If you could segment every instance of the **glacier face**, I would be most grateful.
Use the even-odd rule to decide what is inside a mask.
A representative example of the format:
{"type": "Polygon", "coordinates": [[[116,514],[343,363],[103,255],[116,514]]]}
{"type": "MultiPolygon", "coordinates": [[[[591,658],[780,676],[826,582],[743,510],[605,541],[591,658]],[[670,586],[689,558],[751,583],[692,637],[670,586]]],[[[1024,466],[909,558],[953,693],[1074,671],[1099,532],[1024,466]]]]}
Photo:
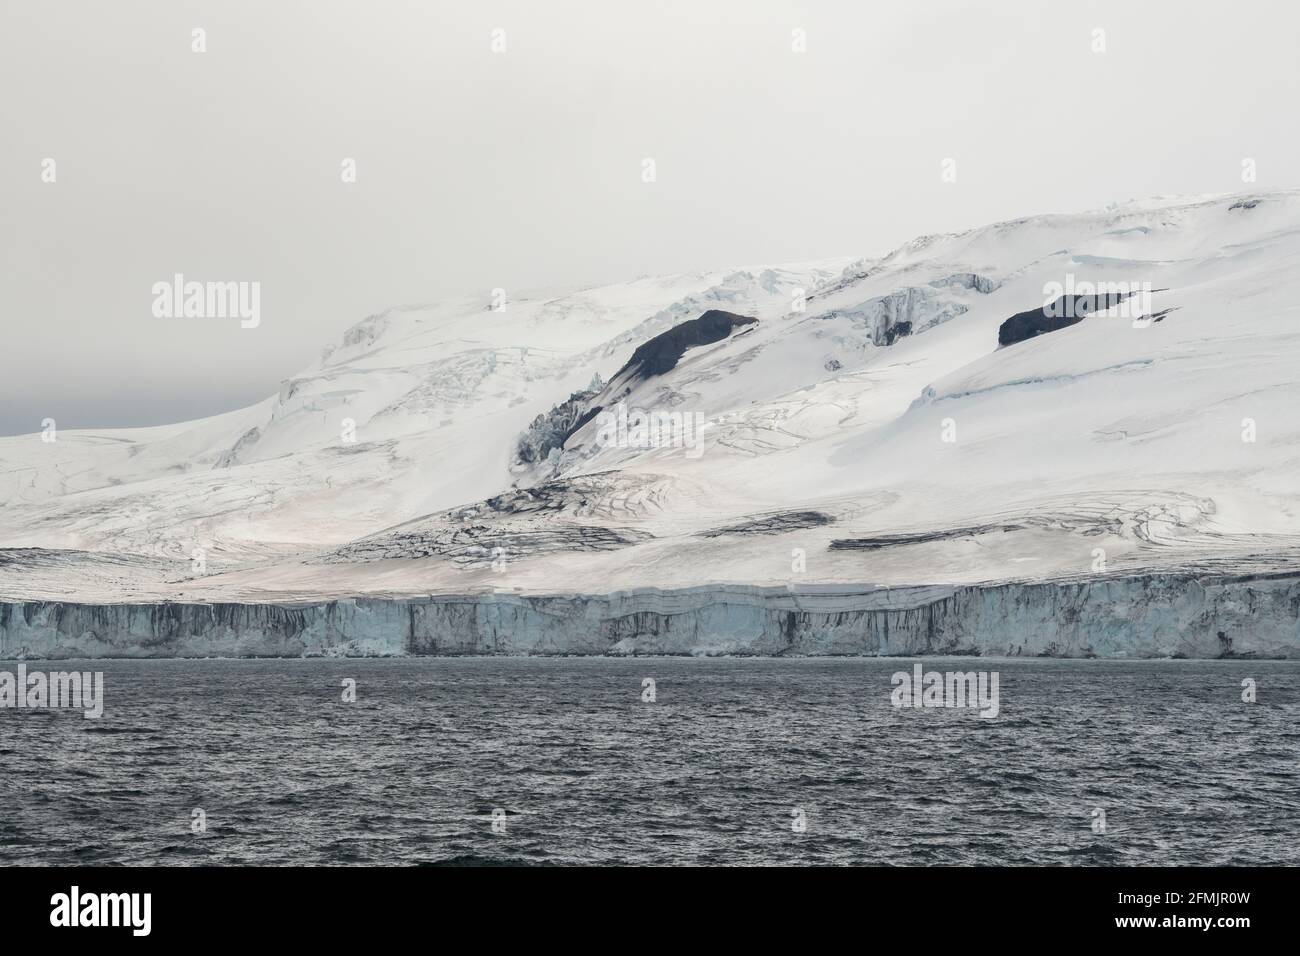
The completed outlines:
{"type": "Polygon", "coordinates": [[[746,587],[651,590],[603,595],[451,595],[404,600],[358,598],[311,604],[81,604],[38,602],[0,604],[0,658],[376,656],[529,654],[538,655],[958,655],[1128,658],[1191,657],[1300,658],[1300,576],[1209,578],[1161,575],[1048,583],[1016,583],[982,587],[794,591],[746,587]]]}

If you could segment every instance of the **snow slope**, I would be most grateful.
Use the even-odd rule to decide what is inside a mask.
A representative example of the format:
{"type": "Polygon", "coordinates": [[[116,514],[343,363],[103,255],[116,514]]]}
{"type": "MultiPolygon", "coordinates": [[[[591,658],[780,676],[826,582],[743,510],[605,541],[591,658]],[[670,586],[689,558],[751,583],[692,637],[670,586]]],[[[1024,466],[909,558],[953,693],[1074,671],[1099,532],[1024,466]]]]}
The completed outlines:
{"type": "Polygon", "coordinates": [[[0,438],[0,601],[300,601],[494,592],[607,594],[638,588],[982,585],[1166,573],[1233,575],[1293,571],[1300,551],[1300,191],[1133,202],[1086,214],[1040,216],[912,241],[883,257],[644,279],[604,288],[520,297],[496,312],[486,298],[391,310],[364,320],[266,402],[211,419],[159,428],[0,438]],[[1065,281],[1150,283],[1152,320],[1113,311],[1001,348],[998,329],[1011,315],[1038,308],[1065,281]],[[624,368],[638,347],[712,309],[759,320],[684,351],[669,370],[647,375],[624,368]],[[643,447],[601,431],[617,405],[703,424],[698,443],[643,447]],[[545,434],[565,441],[530,461],[518,451],[540,415],[545,434]]]}

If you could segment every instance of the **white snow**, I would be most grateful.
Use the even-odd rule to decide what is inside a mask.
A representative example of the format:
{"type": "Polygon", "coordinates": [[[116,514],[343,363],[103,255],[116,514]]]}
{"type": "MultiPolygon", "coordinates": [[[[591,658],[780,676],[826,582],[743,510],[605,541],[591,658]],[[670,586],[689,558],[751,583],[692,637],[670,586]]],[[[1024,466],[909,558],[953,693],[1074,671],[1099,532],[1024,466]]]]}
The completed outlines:
{"type": "Polygon", "coordinates": [[[706,586],[939,585],[1084,578],[1117,573],[1294,569],[1300,540],[1300,191],[1256,193],[1256,207],[1231,209],[1244,195],[1148,200],[1085,214],[1035,217],[912,242],[883,257],[644,279],[603,288],[520,297],[494,312],[487,298],[396,309],[365,319],[272,397],[247,409],[177,426],[0,437],[0,549],[60,549],[56,554],[0,550],[0,600],[275,600],[505,591],[540,594],[706,586]],[[594,421],[570,438],[558,459],[530,468],[513,463],[514,444],[531,421],[600,375],[607,381],[642,342],[711,308],[757,317],[759,325],[687,352],[671,373],[642,382],[624,400],[629,407],[702,413],[712,423],[698,458],[677,449],[596,448],[594,421]],[[1162,321],[1136,329],[1128,317],[1093,315],[1073,326],[999,349],[998,326],[1011,315],[1044,305],[1044,288],[1071,273],[1078,281],[1150,282],[1162,321]],[[831,522],[775,534],[701,534],[768,514],[819,511],[831,522]],[[496,511],[482,501],[539,484],[545,510],[496,511]],[[831,541],[932,533],[933,539],[868,549],[830,548],[831,541]],[[879,345],[885,324],[910,320],[913,333],[879,345]],[[791,311],[797,288],[811,293],[805,312],[791,311]]]}

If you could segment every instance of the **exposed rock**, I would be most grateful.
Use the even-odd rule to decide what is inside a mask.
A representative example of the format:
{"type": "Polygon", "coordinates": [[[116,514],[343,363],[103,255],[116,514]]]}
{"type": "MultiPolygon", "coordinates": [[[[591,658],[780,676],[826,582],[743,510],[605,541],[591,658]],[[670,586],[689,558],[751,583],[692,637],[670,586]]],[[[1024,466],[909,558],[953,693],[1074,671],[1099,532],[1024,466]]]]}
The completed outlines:
{"type": "Polygon", "coordinates": [[[1077,324],[1093,312],[1110,308],[1125,300],[1132,293],[1106,293],[1098,295],[1084,295],[1062,296],[1049,305],[1017,314],[1004,321],[999,328],[998,341],[1000,346],[1006,346],[1077,324]]]}
{"type": "Polygon", "coordinates": [[[873,550],[893,546],[906,545],[974,536],[1000,531],[1005,532],[1022,530],[1022,525],[1004,524],[1002,525],[987,525],[908,534],[894,534],[871,537],[833,540],[829,546],[831,550],[873,550]]]}
{"type": "Polygon", "coordinates": [[[789,511],[759,517],[733,525],[699,532],[700,537],[717,537],[727,535],[774,535],[804,528],[821,526],[833,523],[834,519],[829,515],[815,511],[789,511]]]}
{"type": "Polygon", "coordinates": [[[391,533],[347,545],[318,559],[325,564],[352,564],[394,559],[443,557],[463,568],[484,567],[496,560],[508,561],[550,553],[608,551],[644,542],[654,536],[641,531],[592,525],[557,524],[552,527],[538,528],[475,524],[462,527],[422,529],[391,533]]]}
{"type": "Polygon", "coordinates": [[[912,323],[909,321],[899,321],[886,329],[882,337],[883,341],[876,344],[888,346],[893,344],[899,338],[905,336],[910,335],[912,331],[912,323]]]}
{"type": "Polygon", "coordinates": [[[631,378],[642,379],[664,374],[673,369],[688,349],[717,342],[727,338],[735,329],[757,324],[757,319],[715,309],[706,312],[698,318],[684,322],[649,340],[637,348],[630,359],[616,374],[615,379],[631,378]]]}
{"type": "Polygon", "coordinates": [[[757,319],[715,309],[707,311],[697,318],[683,322],[641,344],[610,382],[618,388],[615,394],[596,375],[587,389],[573,393],[569,399],[534,420],[516,446],[516,460],[526,465],[546,460],[553,450],[563,451],[568,438],[597,416],[608,405],[614,405],[639,381],[671,371],[689,348],[721,341],[737,329],[758,324],[757,319]]]}

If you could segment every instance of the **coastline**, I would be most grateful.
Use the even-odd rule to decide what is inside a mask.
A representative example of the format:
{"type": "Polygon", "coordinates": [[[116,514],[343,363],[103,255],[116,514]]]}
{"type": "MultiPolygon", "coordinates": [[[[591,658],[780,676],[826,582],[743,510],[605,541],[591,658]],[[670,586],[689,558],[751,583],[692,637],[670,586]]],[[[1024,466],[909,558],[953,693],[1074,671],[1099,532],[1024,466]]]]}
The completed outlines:
{"type": "Polygon", "coordinates": [[[408,597],[349,597],[313,601],[88,603],[72,601],[0,601],[0,659],[26,659],[551,656],[647,657],[903,657],[924,656],[1140,659],[1300,659],[1300,574],[1202,575],[1171,573],[1041,582],[1013,582],[965,586],[781,588],[723,585],[674,590],[646,589],[600,595],[499,592],[408,597]]]}

